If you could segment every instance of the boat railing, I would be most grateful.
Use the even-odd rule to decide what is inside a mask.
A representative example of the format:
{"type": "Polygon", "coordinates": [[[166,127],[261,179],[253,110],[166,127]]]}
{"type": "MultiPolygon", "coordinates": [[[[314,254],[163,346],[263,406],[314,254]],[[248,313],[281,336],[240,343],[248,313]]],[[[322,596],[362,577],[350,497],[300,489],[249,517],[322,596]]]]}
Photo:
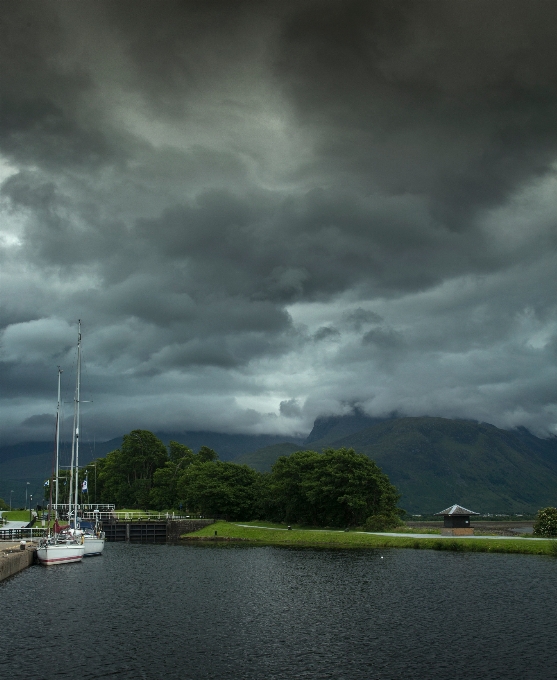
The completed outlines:
{"type": "MultiPolygon", "coordinates": [[[[130,522],[139,521],[143,522],[156,521],[162,522],[204,518],[200,515],[188,515],[164,512],[128,511],[115,511],[110,514],[110,518],[106,518],[105,521],[120,522],[130,522]]],[[[99,519],[103,520],[103,518],[99,515],[99,519]]]]}
{"type": "MultiPolygon", "coordinates": [[[[115,504],[88,503],[78,504],[78,513],[87,512],[92,512],[96,511],[101,512],[111,512],[115,510],[115,504]]],[[[68,503],[59,503],[57,504],[53,504],[52,508],[62,514],[67,514],[70,507],[68,503]]]]}
{"type": "Polygon", "coordinates": [[[81,519],[89,520],[110,521],[113,516],[113,511],[88,511],[86,510],[80,514],[81,519]]]}
{"type": "Polygon", "coordinates": [[[47,534],[48,529],[44,527],[33,527],[31,528],[22,528],[0,529],[0,540],[4,540],[11,541],[15,540],[39,538],[47,534]]]}

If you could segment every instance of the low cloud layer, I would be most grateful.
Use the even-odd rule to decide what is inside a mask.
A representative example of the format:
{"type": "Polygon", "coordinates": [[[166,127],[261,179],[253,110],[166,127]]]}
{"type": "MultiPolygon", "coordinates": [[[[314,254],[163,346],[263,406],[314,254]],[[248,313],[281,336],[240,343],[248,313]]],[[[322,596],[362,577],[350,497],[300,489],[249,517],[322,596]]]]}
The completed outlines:
{"type": "Polygon", "coordinates": [[[310,2],[121,2],[72,3],[7,1],[0,22],[0,196],[2,443],[52,437],[57,364],[63,368],[65,400],[72,401],[78,318],[83,320],[85,426],[98,441],[135,428],[295,434],[307,432],[316,416],[360,408],[374,417],[393,412],[477,419],[505,427],[526,426],[542,436],[557,434],[557,222],[557,8],[546,2],[310,2]]]}

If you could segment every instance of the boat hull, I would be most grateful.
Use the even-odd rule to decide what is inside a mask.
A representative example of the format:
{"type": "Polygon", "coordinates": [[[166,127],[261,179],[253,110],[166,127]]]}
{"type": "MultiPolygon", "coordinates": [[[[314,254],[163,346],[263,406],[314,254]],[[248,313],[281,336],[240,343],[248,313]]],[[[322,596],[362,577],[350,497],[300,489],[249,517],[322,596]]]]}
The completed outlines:
{"type": "Polygon", "coordinates": [[[105,541],[104,537],[92,537],[85,536],[84,542],[84,546],[85,550],[84,555],[86,557],[90,556],[94,556],[102,554],[104,547],[105,541]]]}
{"type": "Polygon", "coordinates": [[[85,546],[81,544],[61,544],[49,544],[40,546],[37,550],[37,557],[40,563],[46,566],[76,562],[82,561],[85,551],[85,546]]]}

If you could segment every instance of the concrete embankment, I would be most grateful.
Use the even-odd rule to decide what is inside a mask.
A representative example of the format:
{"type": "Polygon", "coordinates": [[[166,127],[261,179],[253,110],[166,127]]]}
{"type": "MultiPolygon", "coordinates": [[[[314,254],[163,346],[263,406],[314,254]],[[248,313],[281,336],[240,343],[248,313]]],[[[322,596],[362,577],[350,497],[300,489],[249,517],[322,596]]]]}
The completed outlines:
{"type": "Polygon", "coordinates": [[[21,550],[19,543],[2,548],[0,551],[0,581],[12,576],[33,564],[35,560],[36,547],[27,544],[24,550],[21,550]]]}
{"type": "Polygon", "coordinates": [[[212,524],[216,521],[212,519],[189,519],[187,520],[170,521],[168,524],[167,535],[167,540],[172,541],[178,541],[181,535],[192,532],[198,531],[212,524]]]}

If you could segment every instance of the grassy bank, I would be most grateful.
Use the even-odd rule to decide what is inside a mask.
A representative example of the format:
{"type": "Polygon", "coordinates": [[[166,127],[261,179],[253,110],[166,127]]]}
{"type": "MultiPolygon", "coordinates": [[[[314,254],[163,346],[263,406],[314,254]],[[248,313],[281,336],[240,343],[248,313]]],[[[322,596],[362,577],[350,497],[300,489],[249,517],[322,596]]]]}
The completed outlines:
{"type": "Polygon", "coordinates": [[[2,514],[3,518],[9,521],[25,521],[30,522],[30,514],[29,510],[13,510],[11,511],[4,511],[2,514]]]}
{"type": "Polygon", "coordinates": [[[255,526],[239,526],[235,524],[220,521],[201,530],[184,535],[185,540],[213,539],[216,530],[218,538],[228,538],[266,545],[353,548],[401,548],[445,550],[475,552],[491,552],[548,555],[557,555],[557,540],[475,539],[469,538],[415,538],[402,535],[395,537],[382,535],[330,530],[306,529],[293,528],[290,532],[283,527],[266,523],[257,523],[270,528],[259,528],[255,526]]]}

